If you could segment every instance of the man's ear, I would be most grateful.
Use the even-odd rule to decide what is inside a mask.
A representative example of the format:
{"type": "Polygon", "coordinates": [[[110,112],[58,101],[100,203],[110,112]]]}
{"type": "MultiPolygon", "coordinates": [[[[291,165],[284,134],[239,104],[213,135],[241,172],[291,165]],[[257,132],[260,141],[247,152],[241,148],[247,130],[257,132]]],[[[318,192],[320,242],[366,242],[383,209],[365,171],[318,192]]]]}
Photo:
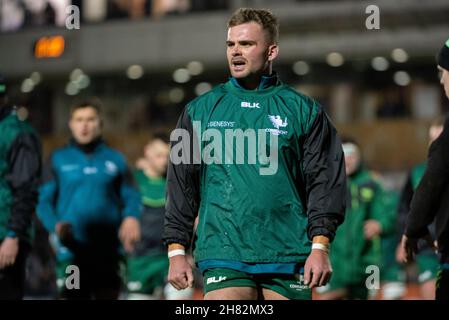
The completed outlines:
{"type": "Polygon", "coordinates": [[[276,43],[271,45],[270,45],[268,49],[268,61],[270,61],[270,62],[276,59],[279,53],[279,47],[276,43]]]}

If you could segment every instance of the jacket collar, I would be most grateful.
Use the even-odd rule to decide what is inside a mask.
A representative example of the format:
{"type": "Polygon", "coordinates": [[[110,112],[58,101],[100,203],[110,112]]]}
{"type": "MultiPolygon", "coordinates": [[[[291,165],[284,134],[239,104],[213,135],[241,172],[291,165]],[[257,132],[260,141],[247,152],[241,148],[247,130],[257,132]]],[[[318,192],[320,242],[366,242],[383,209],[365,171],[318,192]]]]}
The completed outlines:
{"type": "Polygon", "coordinates": [[[87,154],[91,154],[95,152],[96,149],[100,146],[104,144],[104,141],[102,137],[100,136],[91,142],[87,144],[81,144],[76,141],[73,137],[69,139],[69,144],[79,149],[83,152],[87,154]]]}
{"type": "MultiPolygon", "coordinates": [[[[266,89],[277,84],[279,80],[279,78],[276,72],[274,72],[270,75],[263,75],[261,78],[260,82],[256,91],[258,91],[266,89]]],[[[230,80],[233,85],[238,88],[246,90],[245,89],[239,82],[238,79],[234,78],[235,77],[230,77],[230,80]]]]}

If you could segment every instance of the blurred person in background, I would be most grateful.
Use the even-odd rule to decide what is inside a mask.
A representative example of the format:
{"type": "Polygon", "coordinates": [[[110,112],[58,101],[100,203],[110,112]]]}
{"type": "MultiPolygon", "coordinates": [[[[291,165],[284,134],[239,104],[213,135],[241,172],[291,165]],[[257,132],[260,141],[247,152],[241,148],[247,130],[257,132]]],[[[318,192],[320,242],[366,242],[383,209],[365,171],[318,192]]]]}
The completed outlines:
{"type": "MultiPolygon", "coordinates": [[[[333,239],[337,228],[344,220],[346,180],[341,142],[335,129],[324,111],[318,103],[281,82],[271,67],[278,54],[278,20],[270,11],[255,9],[239,9],[231,17],[228,23],[227,51],[228,65],[232,76],[230,80],[189,103],[180,117],[177,127],[184,135],[179,143],[173,140],[172,148],[181,146],[185,161],[180,163],[169,162],[167,178],[167,196],[164,241],[167,246],[170,264],[168,280],[177,290],[193,286],[192,268],[185,254],[193,242],[195,261],[204,276],[204,298],[208,300],[239,299],[245,300],[268,299],[312,299],[312,288],[326,284],[332,272],[328,257],[329,245],[333,239]],[[263,146],[272,142],[269,149],[281,159],[260,160],[254,164],[224,164],[223,158],[208,164],[208,159],[196,162],[199,150],[195,148],[197,130],[192,126],[201,125],[201,132],[211,128],[222,137],[227,132],[256,130],[263,133],[263,146]],[[267,174],[259,171],[267,166],[267,162],[277,167],[267,174]],[[194,224],[198,215],[198,227],[194,233],[194,224]]],[[[234,157],[238,152],[250,157],[257,155],[233,145],[227,156],[234,157]]]]}
{"type": "Polygon", "coordinates": [[[90,101],[72,107],[69,123],[72,137],[67,145],[53,152],[44,168],[42,183],[39,190],[39,198],[37,213],[41,221],[52,236],[52,241],[57,253],[57,268],[58,286],[61,292],[61,298],[74,299],[117,299],[121,286],[120,269],[122,258],[120,240],[126,252],[132,252],[140,234],[138,218],[141,210],[139,194],[132,185],[132,175],[127,166],[125,158],[117,151],[107,146],[102,137],[102,124],[100,106],[95,102],[90,101]],[[66,285],[66,268],[69,264],[79,267],[80,277],[80,289],[69,289],[66,285]]]}
{"type": "MultiPolygon", "coordinates": [[[[163,134],[155,134],[153,138],[144,146],[144,156],[137,161],[134,173],[134,178],[140,191],[143,210],[140,218],[141,234],[141,239],[136,244],[134,252],[128,256],[127,263],[127,275],[128,299],[132,300],[139,299],[162,299],[164,292],[173,292],[173,290],[163,290],[167,283],[167,276],[169,263],[165,247],[162,242],[162,235],[164,223],[165,211],[165,206],[166,172],[169,154],[169,150],[168,137],[163,134]]],[[[186,289],[183,297],[187,298],[191,298],[192,294],[192,290],[186,289]]],[[[174,296],[170,294],[165,299],[170,299],[174,296]]]]}
{"type": "MultiPolygon", "coordinates": [[[[418,281],[420,288],[421,298],[425,300],[435,300],[435,287],[438,268],[439,264],[437,255],[432,248],[427,245],[426,241],[421,240],[419,245],[420,249],[419,254],[416,255],[416,262],[418,269],[418,281]]],[[[400,201],[398,208],[398,215],[401,235],[403,233],[407,216],[410,211],[410,205],[413,195],[423,176],[427,166],[427,161],[413,167],[409,173],[401,194],[400,201]]],[[[433,121],[429,129],[429,146],[438,138],[443,130],[444,121],[444,117],[439,117],[433,121]]],[[[404,263],[406,252],[399,242],[396,251],[396,258],[399,263],[404,263]]],[[[433,222],[429,228],[432,238],[436,238],[435,229],[435,225],[433,222]]]]}
{"type": "MultiPolygon", "coordinates": [[[[419,248],[418,244],[420,239],[425,238],[430,248],[439,252],[440,256],[440,267],[437,275],[435,299],[440,300],[449,300],[449,118],[446,117],[442,132],[439,136],[431,145],[429,151],[426,170],[418,186],[415,191],[411,202],[409,214],[407,218],[405,231],[401,243],[405,252],[404,262],[414,261],[419,248]],[[436,230],[436,246],[432,238],[428,226],[435,220],[436,230]]],[[[449,41],[448,39],[437,55],[437,59],[438,69],[440,73],[440,82],[448,99],[449,99],[449,41]]]]}
{"type": "Polygon", "coordinates": [[[155,18],[159,18],[166,15],[173,15],[185,13],[190,9],[190,0],[152,0],[152,16],[155,18]]]}
{"type": "Polygon", "coordinates": [[[24,299],[39,300],[54,299],[58,297],[57,286],[56,288],[55,257],[53,249],[49,241],[49,234],[37,216],[33,214],[33,238],[32,247],[27,259],[26,268],[25,295],[24,299]]]}
{"type": "Polygon", "coordinates": [[[32,240],[31,223],[37,200],[37,192],[41,167],[41,147],[37,134],[29,123],[18,118],[16,108],[7,104],[6,85],[4,78],[0,75],[0,199],[0,300],[7,299],[21,299],[24,293],[26,260],[32,240]]]}
{"type": "Polygon", "coordinates": [[[108,19],[125,18],[129,18],[134,20],[138,20],[143,18],[148,15],[148,9],[149,5],[147,0],[113,0],[108,2],[108,19]]]}
{"type": "Polygon", "coordinates": [[[330,251],[330,258],[333,269],[333,275],[328,285],[317,289],[321,299],[328,300],[353,299],[369,299],[369,291],[365,283],[367,278],[366,268],[371,265],[382,266],[381,236],[391,233],[394,229],[395,221],[395,211],[387,208],[385,200],[385,191],[371,173],[363,165],[360,146],[353,140],[346,137],[343,141],[343,149],[345,157],[346,172],[348,179],[347,188],[347,208],[344,222],[338,229],[330,251]]]}
{"type": "Polygon", "coordinates": [[[390,213],[395,224],[390,233],[386,234],[382,234],[381,241],[381,247],[382,261],[380,279],[381,277],[381,295],[377,295],[377,299],[381,297],[384,300],[398,300],[404,297],[406,292],[405,279],[406,273],[396,259],[396,249],[400,236],[397,231],[398,207],[400,195],[398,190],[385,188],[384,197],[385,214],[390,213]]]}

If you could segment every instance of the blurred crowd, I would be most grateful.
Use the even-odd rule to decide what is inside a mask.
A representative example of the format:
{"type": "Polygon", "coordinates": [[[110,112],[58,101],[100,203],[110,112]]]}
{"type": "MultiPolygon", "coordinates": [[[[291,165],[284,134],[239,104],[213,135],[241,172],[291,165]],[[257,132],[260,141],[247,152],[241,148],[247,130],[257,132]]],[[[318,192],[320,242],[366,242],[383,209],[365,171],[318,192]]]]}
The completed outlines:
{"type": "Polygon", "coordinates": [[[185,13],[228,9],[229,5],[229,1],[223,0],[118,0],[101,0],[97,1],[75,0],[2,0],[0,3],[0,31],[4,32],[20,30],[24,28],[48,26],[65,26],[65,20],[67,16],[66,8],[70,5],[75,5],[79,8],[81,15],[80,17],[82,22],[99,22],[114,19],[125,19],[136,20],[144,18],[159,18],[168,15],[187,14],[185,13]]]}

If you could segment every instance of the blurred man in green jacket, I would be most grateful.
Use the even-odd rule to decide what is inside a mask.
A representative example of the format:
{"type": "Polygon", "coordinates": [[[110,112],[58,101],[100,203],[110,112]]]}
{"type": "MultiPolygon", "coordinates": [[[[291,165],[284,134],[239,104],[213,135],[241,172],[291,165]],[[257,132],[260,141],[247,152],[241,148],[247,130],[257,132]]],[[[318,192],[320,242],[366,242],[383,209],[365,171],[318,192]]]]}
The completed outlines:
{"type": "Polygon", "coordinates": [[[367,273],[367,267],[372,265],[380,267],[382,263],[381,248],[381,235],[390,233],[395,227],[395,215],[391,214],[392,210],[387,210],[388,204],[385,199],[385,192],[370,172],[364,168],[361,159],[361,152],[359,147],[352,139],[343,139],[343,149],[345,157],[346,173],[348,177],[347,206],[345,221],[338,230],[330,251],[330,258],[333,269],[333,275],[328,285],[316,291],[321,294],[320,298],[332,300],[343,299],[367,299],[369,290],[366,285],[367,277],[372,273],[367,273]]]}

